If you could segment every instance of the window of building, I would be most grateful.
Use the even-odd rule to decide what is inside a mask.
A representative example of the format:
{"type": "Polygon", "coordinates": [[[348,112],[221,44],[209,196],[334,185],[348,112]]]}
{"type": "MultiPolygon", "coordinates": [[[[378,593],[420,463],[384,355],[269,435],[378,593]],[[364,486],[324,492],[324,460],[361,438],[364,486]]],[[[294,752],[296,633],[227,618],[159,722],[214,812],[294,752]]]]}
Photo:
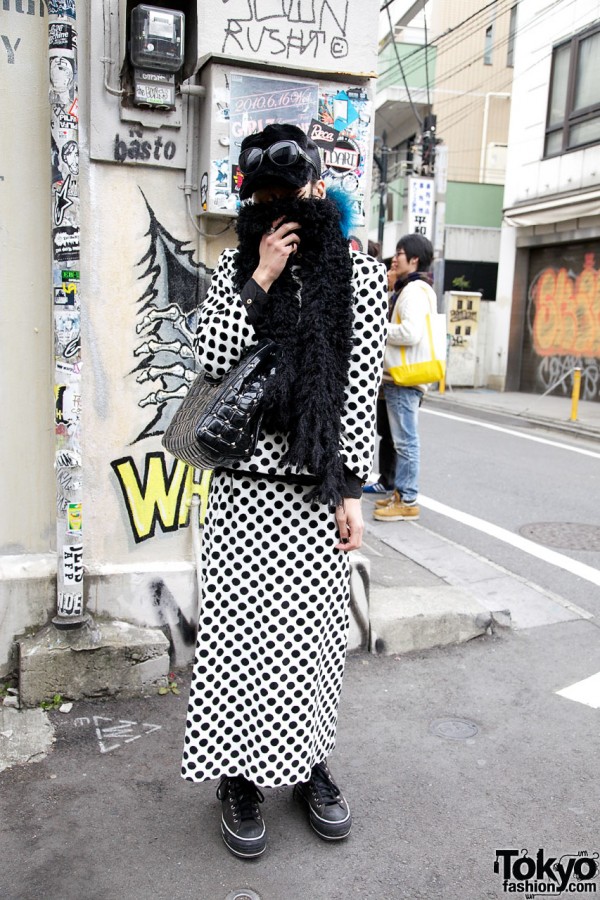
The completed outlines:
{"type": "Polygon", "coordinates": [[[545,156],[551,156],[587,145],[600,142],[600,78],[599,69],[600,49],[600,26],[596,25],[555,47],[553,51],[551,77],[546,127],[545,156]]]}
{"type": "Polygon", "coordinates": [[[483,60],[485,65],[492,65],[493,32],[493,24],[490,24],[486,29],[485,36],[484,51],[484,55],[483,60]]]}
{"type": "Polygon", "coordinates": [[[510,9],[509,31],[507,45],[507,61],[506,63],[507,67],[514,67],[514,49],[517,21],[517,5],[515,5],[510,9]]]}

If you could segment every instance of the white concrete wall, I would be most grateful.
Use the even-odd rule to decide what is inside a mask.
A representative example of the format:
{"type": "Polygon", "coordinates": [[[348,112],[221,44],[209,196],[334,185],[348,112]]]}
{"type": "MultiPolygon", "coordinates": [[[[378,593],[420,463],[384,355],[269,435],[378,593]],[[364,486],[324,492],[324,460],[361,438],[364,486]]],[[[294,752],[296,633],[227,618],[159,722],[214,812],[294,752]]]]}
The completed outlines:
{"type": "Polygon", "coordinates": [[[499,262],[500,229],[496,228],[476,227],[445,225],[445,241],[444,254],[447,259],[454,260],[475,260],[483,262],[499,262]]]}
{"type": "Polygon", "coordinates": [[[3,124],[0,133],[0,270],[2,277],[0,312],[0,405],[2,409],[2,439],[0,443],[0,469],[2,473],[2,512],[0,516],[0,674],[10,668],[13,636],[28,627],[42,623],[55,600],[55,580],[52,574],[55,520],[52,348],[50,149],[50,109],[48,101],[48,22],[44,3],[18,3],[11,0],[3,5],[0,21],[0,102],[3,124]]]}
{"type": "MultiPolygon", "coordinates": [[[[0,132],[0,265],[2,276],[0,335],[2,435],[0,443],[3,513],[0,519],[0,554],[42,553],[50,550],[54,543],[52,384],[50,245],[51,224],[50,185],[50,122],[48,91],[47,15],[42,15],[36,2],[34,16],[17,12],[13,1],[0,18],[0,100],[3,126],[0,132]]],[[[29,4],[19,4],[26,11],[29,4]]]]}
{"type": "Polygon", "coordinates": [[[503,390],[505,386],[513,287],[516,246],[516,229],[503,225],[500,239],[498,276],[495,302],[487,304],[487,317],[483,356],[483,382],[493,389],[503,390]]]}

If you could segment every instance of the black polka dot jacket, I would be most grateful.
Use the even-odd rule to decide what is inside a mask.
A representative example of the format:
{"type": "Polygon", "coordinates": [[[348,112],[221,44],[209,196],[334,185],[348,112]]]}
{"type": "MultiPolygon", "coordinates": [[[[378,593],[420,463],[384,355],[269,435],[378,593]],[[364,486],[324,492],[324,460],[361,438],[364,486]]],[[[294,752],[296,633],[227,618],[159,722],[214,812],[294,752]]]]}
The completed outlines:
{"type": "MultiPolygon", "coordinates": [[[[354,348],[351,358],[342,416],[340,449],[349,482],[356,482],[346,496],[360,496],[355,487],[366,480],[372,470],[375,432],[375,406],[383,369],[387,324],[387,275],[385,266],[363,253],[351,251],[353,264],[354,348]]],[[[239,293],[234,289],[233,282],[235,249],[227,249],[221,255],[205,300],[200,308],[195,347],[200,370],[217,377],[224,375],[258,339],[260,316],[256,314],[261,305],[268,302],[268,296],[252,281],[239,293]]],[[[280,464],[287,448],[285,434],[262,431],[254,454],[250,460],[235,464],[230,468],[293,480],[295,472],[280,464]]]]}

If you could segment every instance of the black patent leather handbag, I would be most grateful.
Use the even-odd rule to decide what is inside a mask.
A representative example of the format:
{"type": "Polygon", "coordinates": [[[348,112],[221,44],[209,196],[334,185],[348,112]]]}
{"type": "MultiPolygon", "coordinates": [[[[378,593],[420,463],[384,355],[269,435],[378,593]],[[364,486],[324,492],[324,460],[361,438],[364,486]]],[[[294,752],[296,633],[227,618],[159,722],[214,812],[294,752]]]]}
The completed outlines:
{"type": "Polygon", "coordinates": [[[256,447],[263,416],[263,404],[266,383],[273,369],[276,345],[271,339],[263,339],[243,356],[237,365],[221,379],[214,379],[204,373],[197,376],[161,439],[164,448],[177,458],[197,468],[212,469],[250,458],[256,447]]]}

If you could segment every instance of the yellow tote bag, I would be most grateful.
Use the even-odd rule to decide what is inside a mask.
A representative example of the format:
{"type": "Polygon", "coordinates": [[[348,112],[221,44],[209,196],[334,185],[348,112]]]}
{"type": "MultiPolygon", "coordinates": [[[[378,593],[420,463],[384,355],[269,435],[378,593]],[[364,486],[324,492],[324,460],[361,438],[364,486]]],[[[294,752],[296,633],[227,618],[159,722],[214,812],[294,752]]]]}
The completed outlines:
{"type": "Polygon", "coordinates": [[[402,346],[395,348],[400,354],[400,364],[389,367],[388,371],[393,380],[397,385],[410,387],[415,385],[439,382],[444,379],[446,367],[446,318],[445,314],[434,312],[430,310],[426,316],[424,337],[419,343],[411,346],[402,346]]]}

